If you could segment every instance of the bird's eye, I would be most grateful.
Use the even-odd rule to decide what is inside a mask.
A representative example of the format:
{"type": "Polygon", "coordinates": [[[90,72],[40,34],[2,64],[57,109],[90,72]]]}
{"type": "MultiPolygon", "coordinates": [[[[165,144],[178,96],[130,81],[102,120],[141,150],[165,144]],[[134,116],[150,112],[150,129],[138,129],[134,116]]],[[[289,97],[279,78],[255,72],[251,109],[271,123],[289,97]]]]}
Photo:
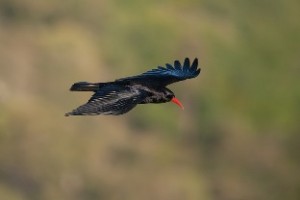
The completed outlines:
{"type": "Polygon", "coordinates": [[[175,95],[169,94],[167,96],[168,99],[172,99],[174,96],[175,95]]]}

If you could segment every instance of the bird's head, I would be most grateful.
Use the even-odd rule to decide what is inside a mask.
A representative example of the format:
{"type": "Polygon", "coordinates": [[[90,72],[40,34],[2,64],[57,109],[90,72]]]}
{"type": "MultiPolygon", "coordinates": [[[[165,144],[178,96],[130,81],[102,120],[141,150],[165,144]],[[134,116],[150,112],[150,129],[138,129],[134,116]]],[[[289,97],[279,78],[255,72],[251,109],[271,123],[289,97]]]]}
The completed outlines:
{"type": "Polygon", "coordinates": [[[170,102],[170,101],[176,104],[182,109],[184,109],[184,107],[181,102],[177,99],[172,91],[166,88],[165,89],[164,94],[164,98],[165,102],[170,102]]]}

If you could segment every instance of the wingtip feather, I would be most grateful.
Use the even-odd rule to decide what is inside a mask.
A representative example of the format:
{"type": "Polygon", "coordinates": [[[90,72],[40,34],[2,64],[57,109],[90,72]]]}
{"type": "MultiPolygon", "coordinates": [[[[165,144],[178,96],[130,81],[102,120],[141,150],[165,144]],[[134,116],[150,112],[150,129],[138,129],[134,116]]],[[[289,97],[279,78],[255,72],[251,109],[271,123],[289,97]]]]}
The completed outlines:
{"type": "Polygon", "coordinates": [[[176,60],[175,59],[174,64],[175,69],[180,70],[181,70],[181,65],[180,61],[176,60]]]}
{"type": "Polygon", "coordinates": [[[183,66],[183,71],[186,72],[189,70],[190,66],[190,62],[189,58],[185,58],[183,66]]]}
{"type": "Polygon", "coordinates": [[[186,66],[190,67],[190,60],[187,56],[184,61],[184,66],[186,66]]]}
{"type": "Polygon", "coordinates": [[[191,71],[195,71],[197,69],[198,65],[198,60],[196,57],[191,65],[190,70],[191,71]]]}
{"type": "Polygon", "coordinates": [[[195,74],[196,74],[197,77],[200,73],[201,71],[201,68],[199,68],[200,69],[197,69],[195,74]]]}
{"type": "Polygon", "coordinates": [[[167,63],[166,64],[166,68],[172,70],[174,70],[173,66],[171,64],[167,63]]]}

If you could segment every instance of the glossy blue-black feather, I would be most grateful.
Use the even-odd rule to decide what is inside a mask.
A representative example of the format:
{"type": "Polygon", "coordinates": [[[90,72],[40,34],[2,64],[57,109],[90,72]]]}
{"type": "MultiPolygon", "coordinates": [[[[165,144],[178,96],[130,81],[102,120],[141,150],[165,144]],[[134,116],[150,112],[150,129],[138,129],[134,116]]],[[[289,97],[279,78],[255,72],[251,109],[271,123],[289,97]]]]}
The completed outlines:
{"type": "Polygon", "coordinates": [[[137,83],[149,86],[153,86],[156,87],[160,86],[164,86],[177,82],[197,77],[199,74],[201,69],[196,67],[198,67],[198,60],[199,59],[195,58],[191,65],[188,57],[184,61],[183,65],[177,60],[174,61],[174,65],[172,66],[173,65],[167,63],[165,68],[160,66],[157,67],[159,68],[153,69],[151,70],[136,76],[129,77],[116,80],[116,81],[120,81],[137,83]]]}
{"type": "Polygon", "coordinates": [[[101,114],[110,115],[118,115],[123,114],[129,111],[134,108],[137,104],[141,102],[144,98],[143,94],[139,91],[130,89],[123,86],[111,84],[112,85],[107,85],[96,91],[86,104],[82,105],[70,112],[66,114],[66,116],[73,115],[97,115],[101,114]]]}

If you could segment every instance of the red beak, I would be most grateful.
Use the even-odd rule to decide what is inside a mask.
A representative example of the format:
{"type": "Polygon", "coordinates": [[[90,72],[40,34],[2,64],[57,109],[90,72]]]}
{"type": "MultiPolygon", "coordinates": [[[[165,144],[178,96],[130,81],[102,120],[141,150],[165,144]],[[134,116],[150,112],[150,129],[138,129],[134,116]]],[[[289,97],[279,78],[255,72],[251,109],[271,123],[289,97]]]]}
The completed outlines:
{"type": "Polygon", "coordinates": [[[180,108],[184,110],[184,106],[182,104],[177,98],[174,97],[170,100],[174,103],[177,104],[180,108]]]}

